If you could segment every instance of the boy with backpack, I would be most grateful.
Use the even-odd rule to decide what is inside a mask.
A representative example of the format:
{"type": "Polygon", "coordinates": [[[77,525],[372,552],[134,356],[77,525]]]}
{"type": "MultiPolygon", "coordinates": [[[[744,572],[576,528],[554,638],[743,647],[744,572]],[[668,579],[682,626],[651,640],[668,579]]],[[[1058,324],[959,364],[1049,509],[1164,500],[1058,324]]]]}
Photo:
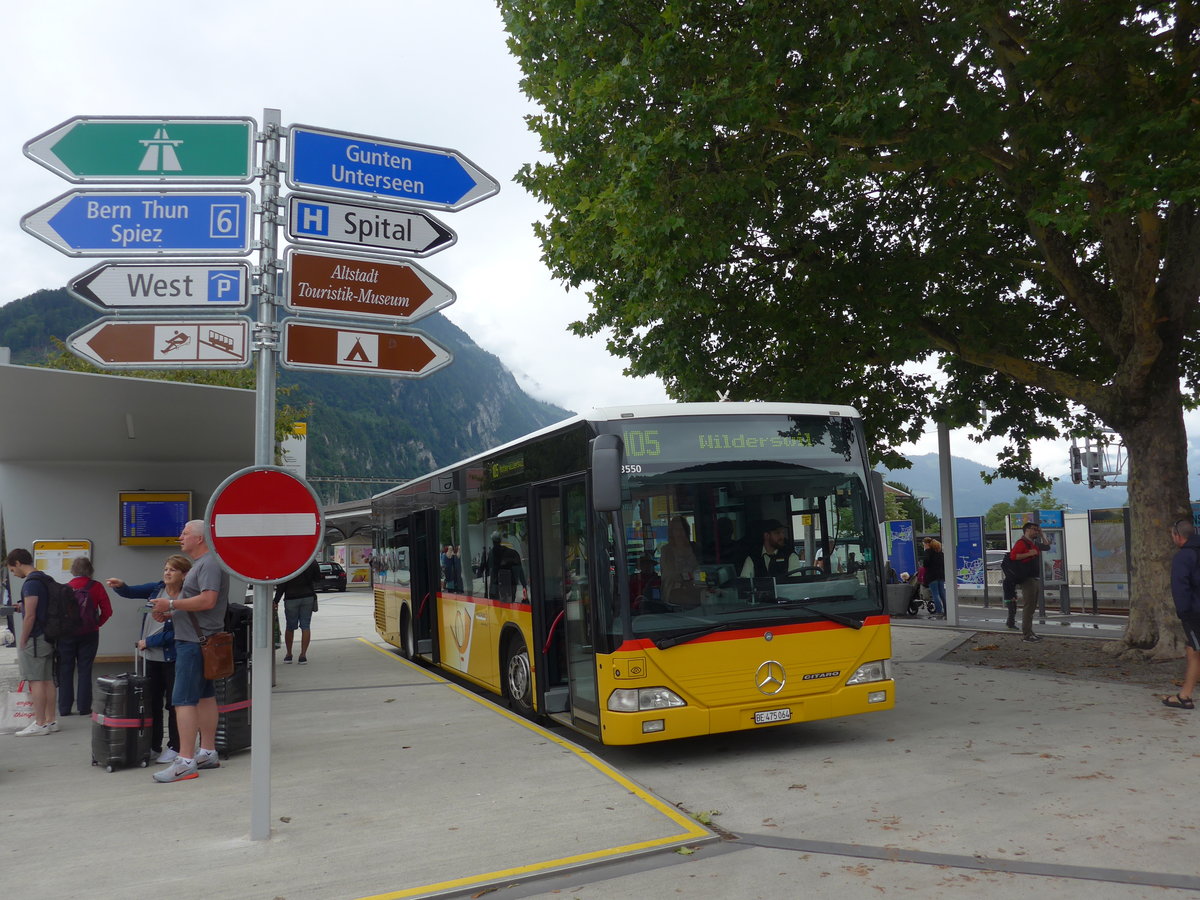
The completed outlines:
{"type": "Polygon", "coordinates": [[[20,610],[22,614],[22,625],[18,643],[20,677],[29,683],[33,702],[34,721],[15,736],[40,736],[59,731],[54,714],[55,706],[55,690],[53,678],[53,646],[45,635],[45,622],[49,604],[51,586],[58,584],[34,568],[32,556],[27,549],[18,548],[11,551],[6,558],[6,564],[11,574],[25,580],[21,592],[20,610]]]}

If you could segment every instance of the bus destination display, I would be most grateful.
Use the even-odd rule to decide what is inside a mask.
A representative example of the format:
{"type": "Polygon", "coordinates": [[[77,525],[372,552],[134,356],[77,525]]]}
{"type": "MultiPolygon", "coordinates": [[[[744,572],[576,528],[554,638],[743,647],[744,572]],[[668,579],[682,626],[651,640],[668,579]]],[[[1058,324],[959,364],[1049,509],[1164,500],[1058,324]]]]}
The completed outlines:
{"type": "Polygon", "coordinates": [[[120,516],[120,546],[175,546],[178,542],[178,536],[191,517],[191,492],[121,492],[119,496],[120,516]]]}
{"type": "Polygon", "coordinates": [[[716,420],[676,418],[672,419],[642,420],[632,427],[623,423],[619,431],[622,437],[624,457],[622,473],[628,475],[650,474],[678,467],[682,464],[701,464],[712,461],[772,459],[811,461],[819,457],[853,452],[855,448],[843,423],[850,421],[832,417],[743,417],[716,420]]]}

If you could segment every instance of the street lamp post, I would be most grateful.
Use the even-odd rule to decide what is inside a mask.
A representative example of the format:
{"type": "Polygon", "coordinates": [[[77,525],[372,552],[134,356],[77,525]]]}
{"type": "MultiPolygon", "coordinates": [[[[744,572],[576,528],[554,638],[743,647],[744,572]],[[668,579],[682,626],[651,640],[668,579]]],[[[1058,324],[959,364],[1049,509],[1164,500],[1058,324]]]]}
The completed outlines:
{"type": "Polygon", "coordinates": [[[924,501],[930,499],[932,495],[912,493],[913,499],[917,501],[921,512],[921,530],[923,534],[926,530],[926,525],[924,501]]]}

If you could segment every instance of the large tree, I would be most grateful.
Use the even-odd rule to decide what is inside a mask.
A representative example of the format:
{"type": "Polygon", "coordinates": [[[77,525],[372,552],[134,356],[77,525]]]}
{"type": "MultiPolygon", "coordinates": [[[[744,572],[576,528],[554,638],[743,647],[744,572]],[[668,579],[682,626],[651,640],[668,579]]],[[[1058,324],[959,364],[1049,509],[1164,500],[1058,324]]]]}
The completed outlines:
{"type": "Polygon", "coordinates": [[[1168,586],[1169,524],[1188,511],[1183,409],[1197,399],[1197,299],[1200,292],[1200,87],[1199,7],[1190,2],[841,0],[499,0],[526,90],[543,111],[530,119],[546,154],[518,176],[550,209],[538,228],[548,266],[564,283],[588,289],[592,309],[580,333],[608,333],[611,351],[630,357],[633,374],[658,373],[678,399],[818,399],[853,403],[862,408],[878,453],[920,433],[930,419],[1010,439],[997,471],[1036,484],[1042,474],[1030,467],[1030,439],[1115,431],[1128,449],[1134,571],[1127,647],[1166,657],[1182,652],[1168,586]]]}

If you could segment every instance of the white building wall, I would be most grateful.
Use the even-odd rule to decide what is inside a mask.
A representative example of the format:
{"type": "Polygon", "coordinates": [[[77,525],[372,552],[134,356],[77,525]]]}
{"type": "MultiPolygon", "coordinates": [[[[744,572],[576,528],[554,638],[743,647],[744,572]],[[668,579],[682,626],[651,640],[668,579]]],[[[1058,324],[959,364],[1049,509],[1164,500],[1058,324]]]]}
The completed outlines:
{"type": "MultiPolygon", "coordinates": [[[[0,465],[0,492],[8,550],[20,547],[31,549],[34,540],[90,540],[97,581],[116,576],[131,585],[160,580],[164,559],[179,549],[168,547],[120,547],[118,492],[125,490],[191,491],[193,495],[192,517],[202,519],[212,492],[239,467],[228,463],[212,464],[131,461],[127,463],[95,463],[91,464],[10,462],[0,465]]],[[[110,591],[115,616],[102,628],[98,659],[132,659],[133,646],[140,632],[143,602],[125,599],[110,591]]],[[[241,603],[245,595],[245,582],[232,582],[230,599],[241,603]]],[[[19,594],[20,579],[13,579],[13,594],[19,594]]]]}

